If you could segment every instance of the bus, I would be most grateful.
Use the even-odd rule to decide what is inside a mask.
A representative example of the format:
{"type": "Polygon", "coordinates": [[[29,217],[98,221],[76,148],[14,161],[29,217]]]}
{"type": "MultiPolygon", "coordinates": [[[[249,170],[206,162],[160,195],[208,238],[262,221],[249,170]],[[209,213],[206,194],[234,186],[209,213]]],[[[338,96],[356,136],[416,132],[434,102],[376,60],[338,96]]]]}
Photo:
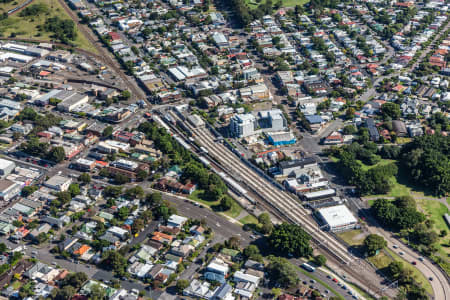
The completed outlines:
{"type": "Polygon", "coordinates": [[[312,266],[306,263],[303,263],[301,266],[301,267],[310,272],[314,272],[315,270],[316,269],[312,266]]]}

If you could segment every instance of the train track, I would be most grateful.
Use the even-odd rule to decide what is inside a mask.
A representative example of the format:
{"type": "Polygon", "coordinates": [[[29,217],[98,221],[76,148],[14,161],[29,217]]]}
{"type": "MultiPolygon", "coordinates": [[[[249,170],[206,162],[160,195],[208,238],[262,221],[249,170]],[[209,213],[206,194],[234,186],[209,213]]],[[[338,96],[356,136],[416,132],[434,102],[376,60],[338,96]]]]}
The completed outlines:
{"type": "MultiPolygon", "coordinates": [[[[67,4],[64,0],[58,0],[64,9],[72,19],[83,34],[89,41],[99,51],[100,55],[95,55],[96,58],[101,60],[113,70],[124,82],[131,92],[135,98],[146,99],[146,95],[135,83],[131,81],[118,64],[118,63],[115,59],[111,58],[111,53],[105,49],[102,43],[98,41],[98,40],[91,30],[84,25],[79,22],[79,18],[74,12],[67,4]]],[[[92,54],[91,52],[88,53],[92,54]]]]}
{"type": "MultiPolygon", "coordinates": [[[[256,199],[259,206],[270,212],[280,220],[301,225],[312,237],[312,242],[317,248],[321,248],[330,260],[334,262],[362,285],[369,289],[371,294],[378,295],[387,294],[392,297],[395,293],[393,289],[382,291],[381,287],[376,285],[375,281],[361,276],[362,272],[370,271],[370,273],[375,274],[375,270],[366,262],[362,260],[355,261],[352,255],[348,253],[347,248],[326,233],[316,228],[315,222],[310,216],[307,211],[303,209],[297,201],[282,191],[275,190],[290,198],[295,202],[292,207],[302,211],[302,220],[295,220],[287,215],[286,211],[283,211],[268,200],[267,194],[263,194],[253,186],[247,182],[248,178],[242,175],[242,170],[249,168],[241,162],[239,158],[222,145],[215,142],[212,135],[205,139],[202,133],[199,139],[199,134],[202,130],[194,128],[184,121],[183,124],[191,132],[188,132],[189,136],[193,136],[203,147],[208,148],[208,154],[203,153],[199,146],[191,143],[192,148],[190,150],[199,156],[203,155],[208,156],[211,164],[211,168],[217,172],[225,172],[235,178],[236,174],[243,179],[239,183],[246,187],[252,195],[256,199]],[[213,153],[209,152],[213,144],[224,148],[220,153],[213,153]],[[343,261],[343,256],[347,257],[347,261],[343,261]],[[324,236],[327,236],[327,241],[323,241],[324,236]],[[224,166],[224,160],[227,162],[224,166]],[[319,239],[316,235],[320,235],[319,239]]],[[[187,140],[187,135],[175,126],[173,125],[169,127],[179,136],[187,140]]],[[[264,180],[256,174],[256,180],[262,180],[262,185],[275,187],[269,182],[264,182],[264,180]]],[[[171,112],[172,118],[180,120],[176,115],[171,112]]],[[[381,282],[380,277],[375,278],[381,282]]]]}

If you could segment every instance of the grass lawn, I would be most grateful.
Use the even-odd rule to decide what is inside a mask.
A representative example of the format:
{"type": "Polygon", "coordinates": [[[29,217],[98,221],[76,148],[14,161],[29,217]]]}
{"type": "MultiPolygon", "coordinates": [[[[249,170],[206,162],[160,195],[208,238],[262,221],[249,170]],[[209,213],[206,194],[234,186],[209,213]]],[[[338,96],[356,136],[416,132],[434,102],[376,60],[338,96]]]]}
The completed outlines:
{"type": "Polygon", "coordinates": [[[18,290],[21,286],[22,285],[20,281],[15,281],[10,285],[12,286],[14,290],[18,290]]]}
{"type": "MultiPolygon", "coordinates": [[[[442,203],[434,200],[419,199],[415,201],[417,201],[418,205],[423,211],[427,217],[429,219],[433,221],[433,230],[439,234],[442,229],[443,230],[450,231],[444,218],[444,214],[449,212],[448,208],[442,203]]],[[[443,238],[439,237],[438,244],[438,251],[441,257],[449,263],[448,257],[450,256],[450,248],[448,242],[449,234],[443,238]]]]}
{"type": "Polygon", "coordinates": [[[220,201],[207,201],[204,193],[206,192],[203,190],[197,189],[199,190],[194,191],[188,198],[211,208],[212,210],[220,212],[232,218],[234,218],[238,217],[242,210],[242,207],[235,201],[233,201],[233,204],[231,208],[227,211],[220,211],[219,208],[220,201]]]}
{"type": "Polygon", "coordinates": [[[257,219],[257,218],[252,215],[248,214],[250,215],[248,215],[244,217],[239,220],[243,225],[248,224],[253,224],[257,225],[259,223],[257,219]]]}
{"type": "MultiPolygon", "coordinates": [[[[57,0],[36,0],[30,5],[37,4],[44,4],[49,8],[50,12],[44,15],[25,17],[20,17],[18,12],[4,20],[0,21],[0,35],[7,37],[14,33],[17,38],[21,38],[41,40],[52,41],[51,33],[39,28],[43,26],[47,18],[58,16],[65,19],[70,19],[70,16],[66,13],[64,9],[57,0]]],[[[79,30],[76,40],[74,42],[77,47],[94,52],[98,52],[95,48],[79,30]]],[[[0,5],[4,10],[5,4],[0,5]]],[[[8,4],[14,3],[12,2],[8,4]]]]}
{"type": "Polygon", "coordinates": [[[370,166],[365,164],[358,160],[357,160],[361,165],[363,170],[366,171],[372,168],[379,166],[383,166],[389,164],[393,162],[395,162],[395,160],[385,159],[381,159],[377,164],[370,166]]]}
{"type": "Polygon", "coordinates": [[[362,236],[362,230],[358,229],[357,230],[353,230],[340,233],[337,233],[337,236],[341,238],[343,240],[348,244],[352,246],[359,245],[363,244],[364,236],[362,236]]]}
{"type": "MultiPolygon", "coordinates": [[[[294,7],[297,5],[302,5],[310,1],[308,0],[282,0],[283,6],[284,7],[294,7]]],[[[255,8],[262,3],[266,1],[259,1],[259,2],[255,0],[245,0],[245,2],[251,9],[255,8]]],[[[271,2],[275,4],[277,2],[275,1],[271,2]]]]}
{"type": "Polygon", "coordinates": [[[15,7],[16,7],[21,4],[25,2],[27,0],[16,0],[8,3],[1,3],[0,6],[0,13],[2,13],[6,12],[15,7]]]}
{"type": "Polygon", "coordinates": [[[387,267],[393,260],[383,252],[381,250],[378,255],[370,257],[368,257],[368,260],[378,269],[383,269],[387,267]]]}
{"type": "Polygon", "coordinates": [[[385,249],[396,261],[400,261],[403,263],[404,267],[412,271],[414,276],[417,281],[429,294],[433,295],[433,290],[431,285],[427,278],[416,268],[409,262],[404,259],[389,249],[385,249]]]}
{"type": "Polygon", "coordinates": [[[310,278],[313,279],[319,283],[327,289],[337,297],[342,300],[345,298],[334,289],[329,285],[315,276],[310,272],[308,272],[304,270],[298,266],[294,265],[294,266],[297,270],[305,275],[310,278]]]}
{"type": "Polygon", "coordinates": [[[233,204],[231,208],[228,211],[224,212],[226,215],[232,218],[237,218],[240,214],[242,210],[242,208],[237,202],[233,202],[233,204]]]}

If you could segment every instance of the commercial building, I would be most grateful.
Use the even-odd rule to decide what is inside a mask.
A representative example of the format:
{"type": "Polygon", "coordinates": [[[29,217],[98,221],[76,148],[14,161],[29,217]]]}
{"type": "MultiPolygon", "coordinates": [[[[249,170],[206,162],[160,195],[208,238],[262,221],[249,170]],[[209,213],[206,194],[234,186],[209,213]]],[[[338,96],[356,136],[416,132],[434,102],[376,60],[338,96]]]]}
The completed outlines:
{"type": "Polygon", "coordinates": [[[296,139],[292,132],[290,131],[288,132],[271,132],[267,133],[269,143],[275,146],[288,145],[294,144],[296,143],[296,139]]]}
{"type": "Polygon", "coordinates": [[[324,189],[326,190],[322,190],[306,193],[302,195],[303,200],[308,201],[313,201],[327,199],[336,196],[336,190],[332,189],[324,189]]]}
{"type": "Polygon", "coordinates": [[[96,161],[94,160],[92,160],[80,158],[81,159],[79,159],[71,165],[73,168],[84,172],[89,172],[94,169],[96,165],[96,161]]]}
{"type": "Polygon", "coordinates": [[[52,97],[61,101],[57,106],[58,110],[66,112],[69,112],[73,110],[77,107],[88,102],[89,99],[87,95],[80,94],[73,91],[65,91],[63,90],[52,97]]]}
{"type": "Polygon", "coordinates": [[[21,191],[21,185],[17,183],[9,180],[1,179],[0,180],[0,199],[4,201],[8,201],[13,198],[17,196],[21,191]]]}
{"type": "Polygon", "coordinates": [[[287,126],[287,122],[283,115],[282,111],[279,109],[272,109],[274,110],[259,111],[257,117],[258,115],[258,122],[259,126],[264,130],[262,131],[280,131],[285,130],[287,126]]]}
{"type": "Polygon", "coordinates": [[[283,176],[288,176],[295,172],[297,170],[317,167],[317,161],[312,157],[306,157],[306,158],[295,160],[287,161],[283,161],[279,163],[279,168],[283,176]]]}
{"type": "Polygon", "coordinates": [[[14,162],[4,159],[0,158],[0,176],[3,177],[9,174],[14,170],[16,166],[14,162]]]}
{"type": "Polygon", "coordinates": [[[44,186],[45,186],[51,189],[55,190],[59,192],[62,191],[66,191],[69,187],[72,182],[73,181],[69,178],[63,176],[57,175],[55,175],[49,179],[45,182],[44,181],[44,186]]]}
{"type": "Polygon", "coordinates": [[[233,116],[230,120],[230,127],[229,127],[232,135],[240,138],[247,137],[251,135],[255,134],[256,124],[256,119],[254,115],[250,114],[240,114],[233,116]]]}
{"type": "Polygon", "coordinates": [[[323,208],[318,210],[319,216],[325,224],[329,231],[336,232],[354,229],[358,226],[357,220],[353,215],[349,209],[344,205],[339,205],[330,207],[323,208]]]}

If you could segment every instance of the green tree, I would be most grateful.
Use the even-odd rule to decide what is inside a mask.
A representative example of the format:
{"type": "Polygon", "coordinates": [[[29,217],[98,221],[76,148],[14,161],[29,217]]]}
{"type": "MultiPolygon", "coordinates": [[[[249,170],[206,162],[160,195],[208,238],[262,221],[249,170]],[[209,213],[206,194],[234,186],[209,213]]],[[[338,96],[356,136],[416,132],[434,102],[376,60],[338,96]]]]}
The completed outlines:
{"type": "Polygon", "coordinates": [[[249,245],[243,250],[243,254],[246,259],[251,259],[257,261],[262,262],[263,258],[258,247],[255,245],[249,245]]]}
{"type": "Polygon", "coordinates": [[[107,270],[111,270],[115,272],[117,274],[121,275],[125,273],[125,269],[127,265],[127,262],[125,258],[118,251],[111,250],[107,251],[103,254],[103,259],[101,262],[101,266],[107,270]]]}
{"type": "Polygon", "coordinates": [[[65,152],[64,148],[60,146],[56,146],[58,147],[54,147],[49,151],[48,155],[48,159],[57,163],[58,163],[62,162],[65,158],[66,155],[65,152]]]}
{"type": "Polygon", "coordinates": [[[355,115],[356,110],[354,109],[356,108],[350,107],[346,110],[346,118],[349,119],[353,119],[355,115]]]}
{"type": "Polygon", "coordinates": [[[135,219],[131,227],[132,233],[135,234],[139,232],[144,228],[145,224],[143,220],[139,218],[137,219],[135,219]]]}
{"type": "Polygon", "coordinates": [[[271,291],[273,298],[276,299],[282,294],[282,290],[279,288],[272,288],[271,291]]]}
{"type": "Polygon", "coordinates": [[[93,300],[104,300],[106,297],[106,290],[98,284],[95,284],[90,287],[90,299],[93,300]]]}
{"type": "Polygon", "coordinates": [[[265,234],[269,234],[273,229],[273,225],[270,219],[270,217],[268,213],[263,213],[258,216],[258,220],[261,225],[260,226],[260,231],[265,234]]]}
{"type": "Polygon", "coordinates": [[[320,255],[315,256],[314,259],[314,263],[319,266],[324,266],[326,264],[327,260],[325,256],[320,254],[320,255]]]}
{"type": "Polygon", "coordinates": [[[62,191],[64,192],[59,192],[56,194],[57,198],[62,206],[70,202],[72,198],[71,193],[67,191],[62,191]]]}
{"type": "Polygon", "coordinates": [[[118,173],[118,174],[115,175],[114,179],[115,183],[120,184],[118,185],[123,184],[130,182],[130,178],[124,175],[118,173]]]}
{"type": "Polygon", "coordinates": [[[104,189],[104,193],[105,197],[110,198],[108,197],[115,198],[116,198],[120,196],[122,192],[122,187],[118,186],[108,186],[104,189]]]}
{"type": "Polygon", "coordinates": [[[68,191],[72,197],[74,197],[80,194],[81,193],[79,185],[75,183],[73,183],[69,185],[68,191]]]}
{"type": "Polygon", "coordinates": [[[121,92],[121,99],[126,100],[127,100],[131,98],[131,92],[127,90],[125,90],[121,92]]]}
{"type": "Polygon", "coordinates": [[[400,118],[401,114],[400,106],[398,104],[391,102],[385,102],[381,107],[382,114],[384,119],[391,119],[396,120],[400,118]]]}
{"type": "Polygon", "coordinates": [[[32,194],[37,190],[38,190],[38,187],[34,185],[29,185],[31,186],[26,186],[22,189],[21,193],[23,197],[26,197],[32,194]]]}
{"type": "Polygon", "coordinates": [[[83,173],[78,177],[78,181],[82,182],[84,184],[89,184],[91,181],[91,175],[90,177],[89,173],[83,173]]]}
{"type": "Polygon", "coordinates": [[[226,195],[225,195],[221,198],[220,203],[220,205],[222,210],[225,211],[229,210],[233,206],[233,202],[232,198],[226,195]]]}
{"type": "Polygon", "coordinates": [[[137,185],[137,186],[130,188],[125,191],[125,197],[127,197],[129,199],[141,199],[144,197],[145,193],[142,187],[137,185]]]}
{"type": "Polygon", "coordinates": [[[73,287],[68,285],[58,289],[56,288],[52,290],[51,295],[53,300],[65,300],[70,299],[75,295],[76,291],[77,290],[73,287]]]}
{"type": "Polygon", "coordinates": [[[81,272],[77,272],[75,273],[71,273],[64,278],[61,284],[63,286],[71,286],[77,289],[81,288],[81,287],[88,279],[87,275],[85,273],[81,272]]]}
{"type": "Polygon", "coordinates": [[[160,192],[153,192],[155,193],[148,194],[146,197],[146,201],[147,205],[151,206],[152,207],[159,207],[162,203],[163,202],[162,195],[160,192]]]}
{"type": "Polygon", "coordinates": [[[297,271],[293,265],[289,261],[284,258],[276,257],[271,257],[268,265],[267,266],[267,270],[269,277],[272,281],[277,283],[284,288],[288,288],[293,286],[297,284],[299,280],[297,275],[297,271]]]}
{"type": "Polygon", "coordinates": [[[370,257],[374,255],[380,250],[386,247],[387,243],[382,236],[380,236],[376,234],[370,234],[366,238],[365,237],[364,244],[370,257]]]}
{"type": "Polygon", "coordinates": [[[107,128],[106,126],[102,132],[102,136],[105,138],[107,138],[111,137],[114,129],[112,126],[107,126],[107,128]]]}
{"type": "Polygon", "coordinates": [[[187,288],[189,285],[190,284],[188,280],[183,279],[179,279],[176,284],[176,288],[178,293],[181,294],[183,294],[183,290],[187,288]]]}
{"type": "Polygon", "coordinates": [[[310,241],[311,237],[299,226],[294,224],[282,223],[282,224],[275,226],[268,238],[269,244],[274,252],[283,255],[293,255],[297,257],[306,257],[312,254],[312,249],[310,246],[310,241]]]}
{"type": "Polygon", "coordinates": [[[4,243],[0,243],[0,252],[1,254],[5,253],[8,249],[6,245],[4,243]]]}

